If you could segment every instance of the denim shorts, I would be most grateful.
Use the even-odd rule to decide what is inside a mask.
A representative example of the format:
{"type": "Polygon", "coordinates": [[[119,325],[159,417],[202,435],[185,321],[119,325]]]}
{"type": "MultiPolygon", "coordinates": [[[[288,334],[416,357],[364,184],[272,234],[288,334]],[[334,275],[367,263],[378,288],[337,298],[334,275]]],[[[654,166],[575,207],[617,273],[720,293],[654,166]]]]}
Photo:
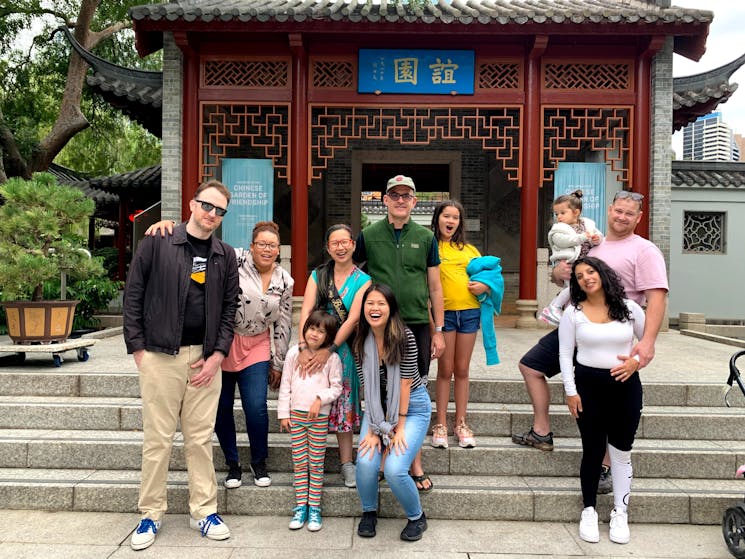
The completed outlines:
{"type": "Polygon", "coordinates": [[[446,310],[444,314],[445,320],[443,330],[446,332],[456,331],[458,333],[474,333],[478,331],[480,327],[481,310],[479,308],[454,311],[446,310]]]}

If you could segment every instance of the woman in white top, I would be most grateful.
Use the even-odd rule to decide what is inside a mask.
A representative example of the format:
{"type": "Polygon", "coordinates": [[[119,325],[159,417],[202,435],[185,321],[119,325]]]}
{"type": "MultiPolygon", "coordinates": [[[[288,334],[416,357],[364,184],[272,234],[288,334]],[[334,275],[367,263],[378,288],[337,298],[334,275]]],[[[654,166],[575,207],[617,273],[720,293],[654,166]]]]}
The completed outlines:
{"type": "Polygon", "coordinates": [[[628,543],[630,537],[627,516],[632,474],[631,451],[641,415],[642,405],[642,386],[638,375],[639,357],[630,355],[635,338],[640,339],[644,331],[645,314],[638,304],[626,298],[618,275],[600,259],[585,256],[574,263],[570,284],[571,300],[559,324],[560,361],[567,402],[571,415],[576,418],[581,435],[583,449],[580,476],[584,506],[581,517],[579,532],[582,539],[589,542],[599,542],[598,519],[596,508],[598,480],[607,442],[610,454],[615,509],[611,512],[609,538],[615,543],[628,543]]]}

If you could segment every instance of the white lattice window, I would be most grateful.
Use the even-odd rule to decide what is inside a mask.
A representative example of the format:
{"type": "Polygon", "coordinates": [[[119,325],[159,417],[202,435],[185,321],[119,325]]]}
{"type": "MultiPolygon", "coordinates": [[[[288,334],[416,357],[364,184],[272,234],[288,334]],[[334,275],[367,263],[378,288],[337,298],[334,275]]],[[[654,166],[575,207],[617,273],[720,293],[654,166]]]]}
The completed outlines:
{"type": "Polygon", "coordinates": [[[683,232],[683,252],[697,254],[726,254],[725,233],[725,212],[693,212],[685,211],[684,215],[683,232]]]}

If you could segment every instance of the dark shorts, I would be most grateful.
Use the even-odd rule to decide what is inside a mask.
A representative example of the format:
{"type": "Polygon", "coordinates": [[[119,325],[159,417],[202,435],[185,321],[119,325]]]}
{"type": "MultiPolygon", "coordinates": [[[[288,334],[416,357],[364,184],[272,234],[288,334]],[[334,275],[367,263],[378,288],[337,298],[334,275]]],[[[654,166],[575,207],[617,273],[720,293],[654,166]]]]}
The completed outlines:
{"type": "Polygon", "coordinates": [[[550,378],[560,373],[559,354],[559,344],[558,329],[554,329],[543,337],[521,358],[520,363],[525,366],[538,371],[550,378]]]}
{"type": "Polygon", "coordinates": [[[446,310],[444,314],[444,324],[443,331],[448,332],[455,331],[458,333],[474,333],[479,330],[480,324],[481,311],[478,307],[474,309],[469,309],[453,311],[446,310]]]}

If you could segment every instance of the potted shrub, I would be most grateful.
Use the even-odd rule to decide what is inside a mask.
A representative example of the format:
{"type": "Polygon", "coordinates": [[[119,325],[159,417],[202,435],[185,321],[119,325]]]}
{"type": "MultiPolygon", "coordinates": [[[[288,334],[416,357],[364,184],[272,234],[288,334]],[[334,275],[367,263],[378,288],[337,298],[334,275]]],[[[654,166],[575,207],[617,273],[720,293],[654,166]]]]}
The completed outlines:
{"type": "Polygon", "coordinates": [[[63,272],[73,280],[101,276],[105,273],[99,259],[91,259],[85,247],[89,219],[94,210],[94,203],[75,188],[57,184],[54,176],[47,173],[36,173],[30,181],[14,178],[0,186],[0,292],[5,310],[9,336],[17,343],[63,341],[68,337],[72,326],[74,310],[77,301],[43,301],[44,283],[59,283],[63,272]]]}

